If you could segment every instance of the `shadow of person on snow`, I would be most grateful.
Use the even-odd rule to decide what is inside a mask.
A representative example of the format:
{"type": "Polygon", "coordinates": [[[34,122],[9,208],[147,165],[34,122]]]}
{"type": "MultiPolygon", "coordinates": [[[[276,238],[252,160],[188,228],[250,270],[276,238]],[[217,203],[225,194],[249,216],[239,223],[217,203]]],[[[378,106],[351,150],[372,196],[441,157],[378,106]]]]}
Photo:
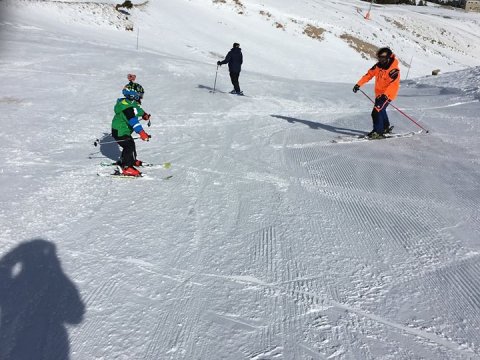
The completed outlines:
{"type": "Polygon", "coordinates": [[[121,151],[119,146],[115,141],[111,134],[107,133],[104,133],[104,134],[100,140],[99,147],[100,145],[100,150],[101,154],[110,159],[116,161],[120,158],[121,154],[121,151]]]}
{"type": "Polygon", "coordinates": [[[271,115],[271,117],[287,120],[289,123],[293,123],[298,122],[306,125],[313,129],[321,129],[340,134],[347,135],[353,135],[351,136],[359,135],[363,135],[367,134],[367,132],[359,130],[338,127],[334,126],[306,120],[299,119],[278,115],[271,115]]]}
{"type": "MultiPolygon", "coordinates": [[[[214,88],[212,87],[199,84],[198,87],[200,89],[205,89],[210,91],[208,92],[213,92],[214,90],[214,88]]],[[[218,90],[220,89],[215,89],[215,92],[223,93],[225,92],[218,90]]]]}
{"type": "Polygon", "coordinates": [[[85,311],[85,307],[75,286],[64,274],[53,243],[40,239],[35,239],[21,244],[0,259],[0,359],[5,360],[68,360],[70,351],[68,335],[65,324],[81,324],[85,311]]]}

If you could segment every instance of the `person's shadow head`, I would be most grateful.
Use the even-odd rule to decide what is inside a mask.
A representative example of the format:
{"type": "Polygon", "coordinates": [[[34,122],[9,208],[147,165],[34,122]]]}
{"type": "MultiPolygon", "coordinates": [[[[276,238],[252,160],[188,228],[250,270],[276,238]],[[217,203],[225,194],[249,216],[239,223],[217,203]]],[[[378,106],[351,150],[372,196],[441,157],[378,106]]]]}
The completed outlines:
{"type": "Polygon", "coordinates": [[[75,286],[64,274],[53,243],[40,239],[35,239],[21,244],[5,255],[0,260],[0,359],[5,360],[47,360],[55,359],[64,360],[69,359],[70,350],[68,334],[64,324],[79,324],[83,319],[85,307],[75,286]]]}

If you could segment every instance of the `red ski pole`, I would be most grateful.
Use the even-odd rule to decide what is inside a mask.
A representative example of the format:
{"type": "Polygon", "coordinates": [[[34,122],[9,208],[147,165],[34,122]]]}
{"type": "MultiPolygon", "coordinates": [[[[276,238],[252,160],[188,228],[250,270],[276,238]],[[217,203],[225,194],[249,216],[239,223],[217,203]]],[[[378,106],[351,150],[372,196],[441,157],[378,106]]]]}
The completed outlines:
{"type": "Polygon", "coordinates": [[[428,130],[422,126],[416,121],[408,115],[398,108],[393,104],[390,103],[392,107],[398,111],[401,114],[411,121],[427,133],[429,133],[429,130],[428,130]]]}
{"type": "MultiPolygon", "coordinates": [[[[401,114],[411,121],[427,133],[429,133],[429,130],[428,130],[422,126],[416,121],[411,117],[390,102],[389,104],[401,114]]],[[[363,90],[359,89],[361,93],[367,97],[374,105],[375,103],[363,90]]]]}

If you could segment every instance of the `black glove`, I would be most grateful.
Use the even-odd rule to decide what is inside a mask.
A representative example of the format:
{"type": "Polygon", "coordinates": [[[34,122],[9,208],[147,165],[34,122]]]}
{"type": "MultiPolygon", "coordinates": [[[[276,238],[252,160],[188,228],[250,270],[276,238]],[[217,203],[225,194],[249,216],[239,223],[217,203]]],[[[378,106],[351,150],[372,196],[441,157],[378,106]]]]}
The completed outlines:
{"type": "Polygon", "coordinates": [[[357,93],[357,92],[360,88],[361,87],[357,84],[355,84],[355,86],[353,88],[353,92],[356,93],[357,93]]]}
{"type": "Polygon", "coordinates": [[[221,66],[222,65],[221,61],[217,61],[217,66],[221,66]]]}
{"type": "Polygon", "coordinates": [[[375,107],[378,109],[383,109],[385,105],[385,103],[389,101],[388,97],[384,94],[377,96],[375,100],[375,107]]]}
{"type": "Polygon", "coordinates": [[[381,95],[377,97],[376,96],[376,101],[379,105],[383,105],[385,102],[389,100],[387,96],[384,94],[381,95]]]}

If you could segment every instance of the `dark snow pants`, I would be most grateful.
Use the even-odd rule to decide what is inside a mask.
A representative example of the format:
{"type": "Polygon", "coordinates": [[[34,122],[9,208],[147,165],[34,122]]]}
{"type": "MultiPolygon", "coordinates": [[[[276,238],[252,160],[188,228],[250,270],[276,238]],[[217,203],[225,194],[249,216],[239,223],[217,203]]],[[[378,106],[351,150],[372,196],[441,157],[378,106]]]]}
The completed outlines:
{"type": "Polygon", "coordinates": [[[238,93],[240,92],[239,79],[239,77],[240,73],[234,72],[230,72],[230,75],[231,81],[235,91],[238,93]]]}
{"type": "Polygon", "coordinates": [[[385,104],[377,104],[378,99],[377,101],[376,99],[374,109],[373,109],[371,114],[373,122],[373,130],[379,134],[383,134],[385,130],[389,128],[390,124],[388,116],[386,110],[389,104],[388,102],[383,103],[385,104]],[[379,111],[375,108],[379,105],[381,106],[383,105],[383,108],[379,111]]]}
{"type": "Polygon", "coordinates": [[[120,159],[120,163],[122,167],[130,167],[134,165],[136,158],[136,148],[134,140],[130,135],[121,136],[119,137],[116,129],[112,129],[112,137],[116,140],[118,145],[122,148],[121,158],[120,159]]]}

